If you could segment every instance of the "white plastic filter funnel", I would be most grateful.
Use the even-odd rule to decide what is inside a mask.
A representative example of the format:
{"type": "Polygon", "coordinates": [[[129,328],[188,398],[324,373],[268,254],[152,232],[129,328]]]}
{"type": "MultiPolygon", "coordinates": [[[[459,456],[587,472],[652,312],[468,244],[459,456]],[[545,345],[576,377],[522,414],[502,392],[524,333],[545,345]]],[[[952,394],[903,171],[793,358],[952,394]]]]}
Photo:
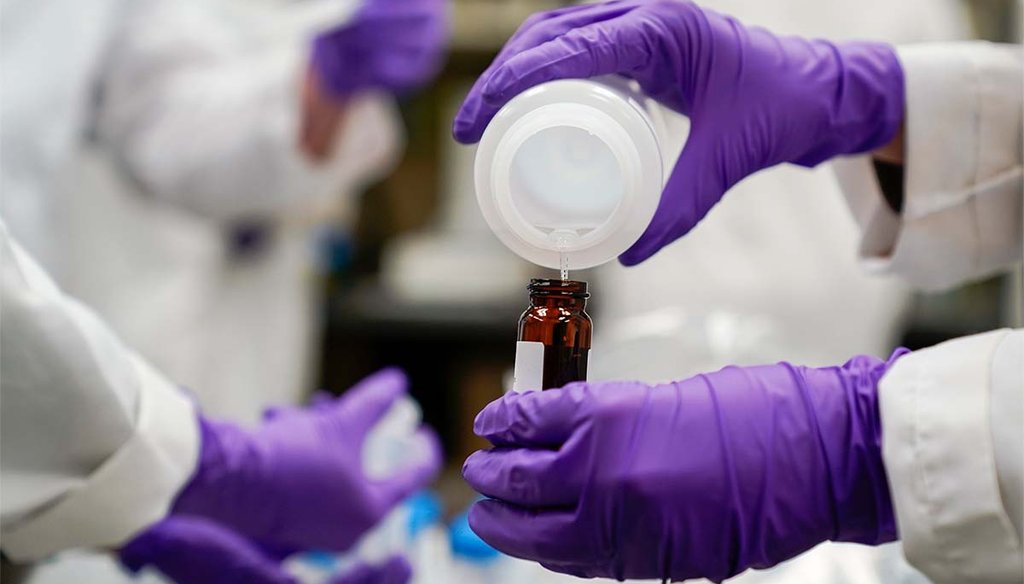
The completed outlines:
{"type": "Polygon", "coordinates": [[[478,202],[487,223],[502,242],[514,252],[535,264],[556,269],[562,266],[562,253],[570,269],[588,268],[616,258],[639,238],[653,217],[663,186],[662,154],[650,113],[651,101],[634,91],[623,78],[605,78],[598,80],[560,80],[537,86],[519,95],[504,106],[486,128],[475,157],[475,179],[478,202]]]}

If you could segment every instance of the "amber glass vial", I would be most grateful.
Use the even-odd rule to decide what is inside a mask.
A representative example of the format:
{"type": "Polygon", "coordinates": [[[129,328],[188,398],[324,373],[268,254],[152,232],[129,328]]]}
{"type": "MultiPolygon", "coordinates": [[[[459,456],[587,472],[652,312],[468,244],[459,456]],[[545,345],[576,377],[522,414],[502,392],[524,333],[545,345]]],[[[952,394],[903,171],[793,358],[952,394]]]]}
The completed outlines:
{"type": "Polygon", "coordinates": [[[588,296],[587,282],[552,279],[532,279],[528,287],[531,306],[522,314],[518,324],[518,338],[513,389],[519,391],[560,387],[570,382],[586,380],[588,358],[592,337],[592,320],[585,310],[588,296]]]}

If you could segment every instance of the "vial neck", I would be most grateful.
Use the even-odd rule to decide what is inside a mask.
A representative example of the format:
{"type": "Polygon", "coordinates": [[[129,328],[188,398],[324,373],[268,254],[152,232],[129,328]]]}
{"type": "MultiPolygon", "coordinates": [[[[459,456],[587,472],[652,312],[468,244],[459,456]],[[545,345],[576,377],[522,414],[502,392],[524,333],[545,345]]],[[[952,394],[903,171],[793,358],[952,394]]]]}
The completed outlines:
{"type": "Polygon", "coordinates": [[[589,296],[587,282],[555,279],[532,279],[527,289],[530,293],[531,305],[535,307],[556,307],[571,311],[583,311],[586,306],[586,300],[589,296]]]}
{"type": "Polygon", "coordinates": [[[530,302],[532,307],[560,308],[572,312],[584,311],[586,307],[586,298],[575,298],[570,296],[538,295],[531,295],[530,302]]]}

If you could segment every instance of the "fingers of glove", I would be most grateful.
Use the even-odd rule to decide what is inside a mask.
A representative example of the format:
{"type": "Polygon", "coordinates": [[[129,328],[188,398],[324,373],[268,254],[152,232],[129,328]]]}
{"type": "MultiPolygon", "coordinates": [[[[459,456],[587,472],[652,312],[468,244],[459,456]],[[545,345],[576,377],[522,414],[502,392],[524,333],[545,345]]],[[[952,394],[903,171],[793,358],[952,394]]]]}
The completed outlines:
{"type": "Polygon", "coordinates": [[[392,23],[385,26],[375,27],[364,26],[354,31],[349,32],[334,46],[351,60],[363,55],[380,55],[410,50],[439,52],[443,49],[447,36],[446,21],[425,20],[408,26],[402,26],[398,23],[392,23]],[[381,43],[382,38],[389,39],[387,43],[381,43]]]}
{"type": "Polygon", "coordinates": [[[407,584],[412,578],[412,568],[408,561],[402,556],[393,556],[381,564],[361,564],[342,575],[330,580],[330,584],[407,584]]]}
{"type": "Polygon", "coordinates": [[[329,407],[335,403],[335,396],[328,392],[323,390],[316,390],[310,397],[308,401],[308,407],[309,407],[315,410],[329,407]]]}
{"type": "Polygon", "coordinates": [[[572,29],[560,36],[521,51],[512,53],[503,61],[497,61],[475,84],[456,116],[453,128],[453,136],[462,143],[471,143],[479,140],[486,126],[502,106],[515,96],[533,86],[556,79],[587,78],[612,73],[629,71],[638,67],[648,59],[647,43],[632,37],[633,28],[617,29],[614,19],[572,29]]]}
{"type": "Polygon", "coordinates": [[[627,72],[638,68],[648,60],[649,56],[646,43],[633,38],[634,27],[618,27],[615,21],[594,23],[583,27],[573,29],[558,37],[512,56],[493,72],[482,90],[482,98],[488,105],[499,107],[516,95],[533,86],[556,79],[587,78],[614,73],[627,72]]]}
{"type": "Polygon", "coordinates": [[[332,407],[335,403],[336,399],[334,395],[322,390],[317,390],[310,398],[307,406],[279,405],[266,408],[262,415],[264,421],[272,420],[283,415],[299,414],[311,410],[316,411],[332,407]]]}
{"type": "Polygon", "coordinates": [[[397,400],[407,394],[408,380],[404,372],[397,368],[385,368],[364,378],[337,399],[333,408],[325,408],[319,411],[346,416],[346,420],[364,430],[368,430],[380,420],[397,400]]]}
{"type": "Polygon", "coordinates": [[[511,392],[484,407],[474,420],[474,433],[497,446],[556,447],[563,444],[573,433],[582,408],[590,396],[585,384],[570,384],[563,388],[520,393],[511,392]]]}
{"type": "Polygon", "coordinates": [[[474,84],[453,120],[452,135],[457,142],[464,144],[472,144],[478,142],[482,137],[485,127],[497,112],[498,108],[487,106],[483,103],[480,93],[481,88],[484,82],[484,78],[480,78],[474,84]]]}
{"type": "Polygon", "coordinates": [[[371,0],[364,3],[357,14],[357,22],[389,20],[418,20],[428,16],[446,15],[449,8],[448,3],[444,0],[371,0]]]}
{"type": "Polygon", "coordinates": [[[195,518],[177,517],[161,521],[131,541],[119,551],[121,562],[134,573],[149,564],[175,582],[197,584],[210,584],[226,582],[251,582],[255,584],[294,584],[294,580],[275,562],[264,556],[257,547],[240,535],[214,522],[195,518]]]}
{"type": "Polygon", "coordinates": [[[585,547],[588,540],[585,534],[581,534],[573,511],[553,510],[536,510],[526,509],[495,500],[483,500],[475,503],[470,510],[468,518],[470,526],[475,533],[491,546],[511,556],[539,562],[572,563],[588,555],[585,547]]]}
{"type": "Polygon", "coordinates": [[[457,114],[453,128],[453,136],[462,143],[472,143],[479,140],[486,126],[503,104],[484,104],[483,91],[493,74],[504,67],[507,61],[517,55],[549,42],[580,27],[613,19],[634,9],[634,2],[606,2],[599,4],[591,4],[567,7],[545,12],[536,13],[527,18],[507,42],[492,63],[480,76],[457,114]]]}
{"type": "Polygon", "coordinates": [[[594,576],[575,564],[562,564],[547,562],[540,562],[541,566],[550,571],[570,575],[579,578],[593,578],[594,576]]]}
{"type": "MultiPolygon", "coordinates": [[[[597,4],[586,4],[565,7],[545,12],[536,13],[527,18],[507,42],[495,60],[494,65],[499,65],[509,57],[552,40],[574,29],[616,18],[634,9],[634,4],[626,2],[604,2],[597,4]]],[[[488,68],[493,71],[495,66],[488,68]]]]}
{"type": "Polygon", "coordinates": [[[418,490],[427,486],[438,474],[442,465],[443,457],[440,442],[435,432],[428,427],[424,426],[417,431],[415,442],[418,456],[412,457],[415,461],[389,478],[380,481],[380,491],[384,506],[389,509],[418,490]]]}
{"type": "Polygon", "coordinates": [[[633,266],[645,261],[663,248],[689,232],[701,221],[713,205],[719,201],[725,192],[724,179],[720,176],[718,168],[709,154],[710,141],[692,132],[663,191],[657,210],[646,230],[632,246],[620,255],[619,260],[624,266],[633,266]]]}
{"type": "Polygon", "coordinates": [[[478,451],[469,456],[463,466],[463,476],[473,489],[485,496],[525,507],[567,507],[576,505],[582,491],[582,486],[573,469],[565,460],[570,455],[564,451],[538,450],[519,448],[495,448],[490,450],[478,451]]]}

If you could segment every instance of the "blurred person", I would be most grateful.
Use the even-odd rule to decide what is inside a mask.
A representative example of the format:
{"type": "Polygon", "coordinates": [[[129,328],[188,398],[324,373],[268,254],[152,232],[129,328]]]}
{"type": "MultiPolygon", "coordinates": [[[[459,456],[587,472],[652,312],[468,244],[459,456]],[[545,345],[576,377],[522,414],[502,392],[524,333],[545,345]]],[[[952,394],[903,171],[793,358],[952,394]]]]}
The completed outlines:
{"type": "Polygon", "coordinates": [[[4,194],[2,212],[11,231],[66,292],[96,309],[127,342],[178,382],[190,388],[208,411],[256,422],[265,403],[295,402],[307,387],[314,343],[317,290],[313,273],[314,229],[341,216],[363,186],[389,170],[398,155],[402,134],[390,95],[415,89],[438,70],[446,40],[446,7],[442,0],[397,0],[248,3],[151,0],[118,3],[108,0],[21,9],[15,0],[4,11],[4,194]],[[32,46],[49,35],[61,38],[64,48],[56,54],[32,46]]]}
{"type": "MultiPolygon", "coordinates": [[[[492,500],[476,504],[470,516],[474,529],[497,548],[560,572],[583,576],[724,580],[749,568],[768,568],[829,540],[875,545],[901,539],[910,562],[939,582],[1019,582],[1022,578],[1022,398],[1024,391],[1024,331],[1002,330],[952,341],[912,353],[898,349],[887,361],[860,355],[837,367],[737,366],[671,383],[605,382],[572,384],[560,390],[507,395],[481,411],[474,428],[496,447],[470,456],[463,470],[468,482],[492,500]]],[[[876,161],[902,165],[903,184],[880,186],[871,161],[863,157],[835,162],[841,185],[861,229],[858,255],[872,269],[901,275],[920,288],[935,289],[998,272],[1022,260],[1021,47],[973,43],[924,45],[897,50],[881,42],[830,42],[778,35],[686,2],[625,0],[540,14],[528,20],[470,92],[455,123],[456,138],[475,141],[495,111],[516,94],[543,81],[618,73],[635,79],[648,94],[690,118],[691,130],[650,227],[619,259],[628,267],[644,262],[695,227],[731,188],[751,174],[787,161],[809,167],[838,156],[872,152],[876,161]]],[[[828,337],[843,329],[825,321],[814,333],[828,337]]],[[[680,245],[697,240],[706,224],[680,245]]],[[[699,274],[688,286],[704,286],[699,274]]]]}
{"type": "MultiPolygon", "coordinates": [[[[386,94],[407,92],[428,80],[438,70],[447,33],[443,1],[305,2],[264,22],[264,35],[250,35],[232,15],[200,2],[159,0],[71,2],[4,1],[0,61],[3,216],[11,232],[58,282],[89,301],[216,412],[254,421],[266,403],[295,400],[300,390],[308,324],[306,226],[296,229],[289,217],[302,216],[385,170],[397,145],[397,132],[386,94]],[[87,141],[118,170],[88,184],[73,175],[70,166],[87,141]],[[110,181],[137,185],[144,195],[109,188],[110,181]]],[[[94,478],[100,452],[114,454],[118,433],[62,454],[46,442],[36,462],[32,429],[8,420],[41,420],[25,414],[4,378],[4,452],[14,463],[4,469],[5,491],[33,493],[27,502],[15,495],[5,513],[5,534],[36,516],[94,478]],[[75,463],[58,486],[49,485],[45,469],[55,460],[75,463]]],[[[72,388],[45,387],[39,391],[92,391],[85,399],[109,404],[109,384],[126,380],[99,377],[72,388]]],[[[56,420],[66,415],[55,393],[51,404],[56,420]]],[[[100,431],[80,422],[71,427],[83,432],[100,431]]],[[[4,363],[12,373],[29,363],[4,363]]],[[[5,350],[14,335],[5,325],[5,350]]]]}
{"type": "MultiPolygon", "coordinates": [[[[384,479],[365,474],[362,445],[372,428],[407,391],[408,380],[399,370],[384,370],[368,377],[337,399],[322,399],[307,408],[293,406],[270,410],[259,424],[249,428],[204,413],[188,395],[121,342],[91,310],[63,293],[0,224],[0,321],[0,386],[3,392],[0,450],[0,545],[5,556],[16,561],[36,560],[70,547],[150,549],[145,542],[182,533],[160,520],[198,517],[248,539],[281,550],[347,550],[405,497],[430,482],[441,466],[438,437],[428,428],[420,427],[414,435],[423,457],[384,479]]],[[[202,537],[208,530],[185,530],[196,535],[191,553],[201,558],[200,548],[215,546],[220,539],[202,537]]],[[[170,557],[151,559],[159,565],[175,563],[176,548],[170,547],[170,557]]]]}

